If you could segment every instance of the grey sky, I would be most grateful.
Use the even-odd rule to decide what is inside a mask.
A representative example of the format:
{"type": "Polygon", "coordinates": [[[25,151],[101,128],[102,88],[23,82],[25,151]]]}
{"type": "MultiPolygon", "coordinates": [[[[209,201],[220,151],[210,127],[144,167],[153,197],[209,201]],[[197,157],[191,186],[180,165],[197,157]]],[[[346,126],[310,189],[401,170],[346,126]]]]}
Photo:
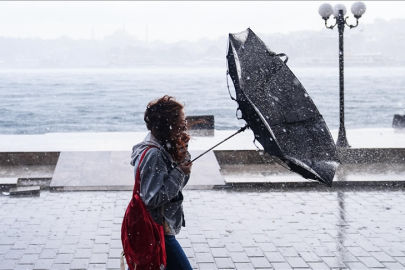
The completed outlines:
{"type": "MultiPolygon", "coordinates": [[[[141,40],[145,40],[146,25],[148,25],[148,41],[159,40],[171,43],[183,40],[194,41],[203,38],[213,39],[231,32],[238,32],[250,27],[256,32],[265,33],[286,33],[303,30],[320,30],[324,28],[322,20],[318,14],[318,7],[325,1],[269,1],[245,2],[241,1],[233,2],[228,1],[220,2],[209,1],[151,2],[126,1],[122,2],[105,1],[101,2],[91,1],[86,2],[82,1],[61,2],[57,1],[38,1],[8,2],[0,1],[0,36],[27,38],[36,37],[48,39],[58,38],[63,35],[76,39],[90,39],[94,28],[95,39],[102,39],[124,25],[128,32],[135,35],[141,40]]],[[[367,11],[361,19],[362,24],[370,23],[379,18],[386,20],[405,18],[404,8],[405,2],[399,1],[364,1],[367,7],[367,11]]],[[[350,8],[354,1],[328,1],[333,5],[340,3],[345,4],[352,22],[355,23],[350,8]]]]}

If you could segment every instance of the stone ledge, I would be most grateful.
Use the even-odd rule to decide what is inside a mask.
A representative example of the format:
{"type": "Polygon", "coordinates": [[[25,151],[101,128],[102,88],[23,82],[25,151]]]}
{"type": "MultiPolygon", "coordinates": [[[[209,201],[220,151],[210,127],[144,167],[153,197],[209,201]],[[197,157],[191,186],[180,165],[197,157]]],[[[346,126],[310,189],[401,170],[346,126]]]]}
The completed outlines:
{"type": "Polygon", "coordinates": [[[18,182],[18,178],[12,178],[8,177],[6,178],[0,178],[0,191],[10,190],[8,189],[13,188],[15,188],[16,187],[18,182]]]}
{"type": "Polygon", "coordinates": [[[38,186],[31,186],[27,187],[23,187],[11,188],[9,192],[10,192],[10,196],[39,196],[40,194],[40,187],[38,186]]]}
{"type": "Polygon", "coordinates": [[[19,165],[56,165],[59,157],[60,152],[0,152],[0,167],[1,165],[5,166],[10,165],[14,166],[19,165]]]}

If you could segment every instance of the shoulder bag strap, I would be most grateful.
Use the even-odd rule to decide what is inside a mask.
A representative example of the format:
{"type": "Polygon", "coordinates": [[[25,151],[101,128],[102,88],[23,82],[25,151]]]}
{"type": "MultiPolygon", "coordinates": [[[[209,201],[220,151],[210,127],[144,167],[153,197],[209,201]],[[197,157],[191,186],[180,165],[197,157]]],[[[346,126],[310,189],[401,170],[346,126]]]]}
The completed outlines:
{"type": "Polygon", "coordinates": [[[140,193],[140,183],[141,179],[140,174],[140,166],[147,151],[151,148],[158,148],[154,146],[149,146],[142,154],[139,161],[135,177],[135,182],[133,192],[133,196],[140,193]]]}

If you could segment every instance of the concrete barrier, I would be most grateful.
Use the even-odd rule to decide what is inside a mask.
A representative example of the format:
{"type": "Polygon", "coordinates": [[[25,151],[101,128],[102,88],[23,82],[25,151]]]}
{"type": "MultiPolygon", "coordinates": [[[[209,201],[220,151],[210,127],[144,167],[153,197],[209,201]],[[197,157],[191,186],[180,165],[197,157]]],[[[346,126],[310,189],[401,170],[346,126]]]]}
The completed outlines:
{"type": "MultiPolygon", "coordinates": [[[[362,148],[354,149],[351,148],[347,149],[338,149],[338,155],[342,164],[359,164],[382,163],[405,163],[405,148],[362,148]]],[[[214,152],[219,164],[271,164],[276,162],[269,155],[262,150],[214,150],[214,152]]]]}
{"type": "Polygon", "coordinates": [[[29,165],[56,165],[60,154],[60,152],[0,152],[0,166],[8,166],[29,165]]]}

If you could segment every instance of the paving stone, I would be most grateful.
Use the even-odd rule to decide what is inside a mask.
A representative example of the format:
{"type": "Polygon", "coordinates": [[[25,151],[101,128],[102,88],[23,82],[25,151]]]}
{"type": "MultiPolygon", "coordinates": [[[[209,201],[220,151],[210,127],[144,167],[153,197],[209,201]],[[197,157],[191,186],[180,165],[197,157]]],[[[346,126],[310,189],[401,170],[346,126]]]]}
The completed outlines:
{"type": "Polygon", "coordinates": [[[218,269],[215,264],[216,263],[198,263],[199,270],[200,269],[212,270],[216,270],[218,269]]]}
{"type": "Polygon", "coordinates": [[[290,265],[288,263],[278,262],[276,263],[272,263],[273,268],[276,270],[285,270],[292,269],[290,265]]]}
{"type": "Polygon", "coordinates": [[[254,267],[257,268],[267,268],[271,267],[271,265],[267,259],[266,257],[250,257],[250,260],[254,267]]]}
{"type": "Polygon", "coordinates": [[[12,245],[0,245],[0,254],[2,254],[6,253],[11,249],[12,245]]]}
{"type": "Polygon", "coordinates": [[[234,263],[250,263],[250,259],[248,257],[245,252],[230,252],[230,254],[231,258],[234,263]]]}
{"type": "Polygon", "coordinates": [[[207,240],[204,235],[189,235],[189,238],[192,244],[195,243],[207,243],[207,240]]]}
{"type": "Polygon", "coordinates": [[[214,262],[214,259],[211,253],[195,253],[195,256],[197,263],[210,263],[214,262]]]}
{"type": "Polygon", "coordinates": [[[38,254],[27,254],[23,255],[19,261],[19,264],[33,264],[38,260],[39,256],[38,254]]]}
{"type": "Polygon", "coordinates": [[[187,228],[187,231],[189,235],[204,235],[204,233],[202,229],[202,228],[195,226],[191,226],[187,228]]]}
{"type": "Polygon", "coordinates": [[[262,244],[264,243],[256,243],[253,239],[249,238],[246,238],[238,237],[239,243],[244,247],[256,247],[259,245],[257,244],[262,244]]]}
{"type": "Polygon", "coordinates": [[[8,269],[6,270],[10,269],[14,269],[16,266],[18,262],[18,260],[9,259],[5,259],[1,261],[0,265],[0,269],[8,269]]]}
{"type": "Polygon", "coordinates": [[[258,247],[264,252],[270,252],[277,251],[277,247],[272,243],[258,243],[258,247]]]}
{"type": "Polygon", "coordinates": [[[397,261],[405,266],[405,257],[395,257],[393,258],[397,260],[397,261]]]}
{"type": "Polygon", "coordinates": [[[210,252],[210,248],[208,244],[194,244],[192,245],[195,253],[208,253],[210,252]]]}
{"type": "Polygon", "coordinates": [[[286,257],[287,262],[294,268],[303,268],[308,267],[308,264],[300,257],[286,257]]]}
{"type": "Polygon", "coordinates": [[[336,257],[322,257],[322,259],[329,267],[334,268],[342,268],[346,267],[345,263],[344,263],[336,257]]]}
{"type": "Polygon", "coordinates": [[[275,245],[273,246],[280,247],[290,247],[292,246],[291,243],[289,243],[286,239],[280,238],[274,238],[270,241],[275,245]]]}
{"type": "Polygon", "coordinates": [[[70,264],[73,259],[73,254],[58,254],[55,259],[54,262],[54,263],[59,264],[70,264]]]}
{"type": "Polygon", "coordinates": [[[73,236],[80,236],[82,232],[82,229],[80,228],[69,228],[66,233],[66,235],[73,236]]]}
{"type": "Polygon", "coordinates": [[[93,252],[96,253],[108,253],[110,248],[111,247],[107,244],[96,244],[93,249],[93,252]]]}
{"type": "Polygon", "coordinates": [[[205,231],[203,231],[206,238],[209,239],[217,239],[221,238],[219,232],[211,230],[207,231],[203,230],[205,231]]]}
{"type": "Polygon", "coordinates": [[[81,239],[77,245],[77,248],[88,248],[92,249],[94,245],[94,240],[85,240],[81,239]]]}
{"type": "Polygon", "coordinates": [[[25,254],[39,254],[41,253],[43,249],[43,245],[29,245],[24,251],[25,254]]]}
{"type": "Polygon", "coordinates": [[[64,244],[59,248],[58,253],[61,254],[71,254],[75,253],[76,249],[77,249],[76,245],[66,244],[64,244]]]}
{"type": "Polygon", "coordinates": [[[97,244],[108,244],[112,241],[111,240],[110,236],[96,236],[95,241],[93,241],[97,244]]]}
{"type": "Polygon", "coordinates": [[[226,243],[226,247],[228,251],[233,252],[244,251],[244,248],[238,243],[226,243]]]}
{"type": "Polygon", "coordinates": [[[41,258],[36,261],[36,262],[33,269],[35,269],[46,270],[51,269],[54,259],[41,259],[41,258]]]}
{"type": "Polygon", "coordinates": [[[63,243],[66,244],[75,244],[75,245],[79,242],[80,238],[79,236],[65,236],[63,240],[63,243]]]}
{"type": "Polygon", "coordinates": [[[226,248],[210,248],[212,254],[214,258],[226,257],[230,257],[230,253],[228,252],[226,248]]]}
{"type": "Polygon", "coordinates": [[[188,258],[191,266],[192,266],[193,269],[198,269],[198,266],[196,261],[195,258],[188,258]]]}
{"type": "Polygon", "coordinates": [[[324,270],[329,268],[325,263],[321,262],[309,262],[308,264],[311,268],[312,269],[317,270],[315,269],[324,270]]]}
{"type": "Polygon", "coordinates": [[[346,264],[349,268],[350,269],[370,269],[362,263],[360,262],[347,262],[346,264]]]}
{"type": "Polygon", "coordinates": [[[111,240],[110,244],[110,248],[118,248],[123,249],[122,243],[121,239],[117,240],[111,240]]]}
{"type": "Polygon", "coordinates": [[[40,254],[39,258],[44,259],[53,259],[55,258],[57,254],[57,250],[53,249],[43,249],[41,253],[40,254]]]}
{"type": "Polygon", "coordinates": [[[73,259],[71,265],[70,264],[70,269],[78,270],[87,269],[88,269],[89,261],[89,259],[73,259]]]}
{"type": "Polygon", "coordinates": [[[328,249],[324,247],[315,247],[311,249],[320,257],[335,257],[335,254],[331,251],[328,249]]]}
{"type": "Polygon", "coordinates": [[[373,257],[358,257],[358,258],[362,263],[368,267],[372,268],[381,267],[385,267],[380,262],[373,257]]]}
{"type": "Polygon", "coordinates": [[[61,264],[55,263],[53,264],[51,269],[63,270],[67,270],[70,269],[70,264],[61,264]]]}
{"type": "Polygon", "coordinates": [[[47,249],[60,249],[58,248],[62,245],[62,241],[60,240],[48,240],[45,244],[44,248],[47,249]]]}
{"type": "Polygon", "coordinates": [[[309,262],[322,262],[322,259],[315,254],[317,253],[311,252],[307,252],[303,251],[305,252],[299,252],[299,256],[303,259],[308,263],[309,262]]]}
{"type": "Polygon", "coordinates": [[[264,253],[269,262],[273,263],[274,262],[284,262],[286,261],[284,256],[281,253],[277,252],[266,252],[264,253]]]}
{"type": "Polygon", "coordinates": [[[20,241],[16,241],[12,247],[12,249],[25,249],[29,246],[30,242],[31,241],[26,241],[22,240],[20,241]]]}
{"type": "Polygon", "coordinates": [[[225,247],[225,243],[220,239],[207,239],[206,242],[208,243],[209,247],[214,248],[225,247]]]}
{"type": "Polygon", "coordinates": [[[255,269],[253,265],[250,263],[235,263],[235,266],[237,270],[253,270],[255,269]]]}
{"type": "Polygon", "coordinates": [[[288,256],[297,257],[299,256],[297,252],[294,248],[290,247],[281,247],[283,248],[278,248],[279,252],[284,256],[288,256]]]}
{"type": "Polygon", "coordinates": [[[244,248],[244,250],[249,257],[263,257],[264,255],[264,254],[260,248],[258,247],[251,247],[249,248],[244,248]]]}
{"type": "Polygon", "coordinates": [[[396,248],[392,247],[385,247],[383,248],[382,248],[387,254],[394,257],[396,256],[400,257],[404,257],[405,256],[405,252],[403,252],[400,250],[396,248]]]}
{"type": "Polygon", "coordinates": [[[5,252],[4,258],[7,259],[17,259],[17,260],[21,258],[23,256],[24,252],[21,250],[14,250],[13,249],[9,250],[6,254],[5,252]]]}
{"type": "Polygon", "coordinates": [[[99,228],[97,231],[97,235],[110,236],[112,233],[112,229],[110,228],[99,228]]]}
{"type": "Polygon", "coordinates": [[[385,262],[383,263],[386,268],[389,269],[404,269],[404,265],[401,264],[397,262],[385,262]]]}
{"type": "Polygon", "coordinates": [[[94,264],[101,263],[107,263],[108,255],[107,253],[92,253],[91,257],[90,258],[90,263],[94,264]]]}
{"type": "Polygon", "coordinates": [[[370,256],[371,255],[379,261],[382,262],[396,262],[396,260],[392,257],[387,254],[388,253],[382,252],[370,252],[370,256]]]}
{"type": "MultiPolygon", "coordinates": [[[[109,252],[108,257],[111,258],[120,258],[122,250],[118,249],[110,249],[109,252]]],[[[88,254],[91,254],[91,250],[88,250],[88,254]]],[[[185,247],[183,250],[186,251],[185,247]]],[[[187,256],[187,252],[185,252],[186,254],[187,256]]]]}
{"type": "Polygon", "coordinates": [[[217,267],[217,268],[222,269],[233,269],[236,267],[230,258],[215,258],[215,263],[217,267]]]}
{"type": "Polygon", "coordinates": [[[19,238],[13,237],[3,237],[2,240],[1,245],[14,245],[14,244],[18,239],[19,238]]]}
{"type": "Polygon", "coordinates": [[[357,262],[359,261],[352,253],[348,252],[334,252],[334,253],[338,259],[339,258],[341,261],[346,262],[357,262]]]}
{"type": "Polygon", "coordinates": [[[120,259],[108,259],[107,262],[107,269],[119,269],[120,265],[120,259]]]}
{"type": "MultiPolygon", "coordinates": [[[[89,269],[107,269],[107,265],[105,264],[89,264],[88,270],[89,269]]],[[[120,269],[116,267],[114,268],[110,268],[113,269],[118,269],[116,270],[120,269]]]]}
{"type": "Polygon", "coordinates": [[[16,265],[13,269],[16,270],[29,270],[33,269],[33,265],[21,264],[16,265]]]}

